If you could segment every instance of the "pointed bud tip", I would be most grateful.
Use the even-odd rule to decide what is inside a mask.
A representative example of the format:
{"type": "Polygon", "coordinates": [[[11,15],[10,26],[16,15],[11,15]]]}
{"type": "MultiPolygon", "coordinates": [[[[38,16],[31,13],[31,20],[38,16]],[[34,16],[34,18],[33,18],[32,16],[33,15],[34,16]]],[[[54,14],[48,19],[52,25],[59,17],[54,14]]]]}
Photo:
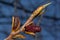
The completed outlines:
{"type": "Polygon", "coordinates": [[[53,2],[50,2],[44,5],[42,6],[46,7],[52,3],[53,2]]]}

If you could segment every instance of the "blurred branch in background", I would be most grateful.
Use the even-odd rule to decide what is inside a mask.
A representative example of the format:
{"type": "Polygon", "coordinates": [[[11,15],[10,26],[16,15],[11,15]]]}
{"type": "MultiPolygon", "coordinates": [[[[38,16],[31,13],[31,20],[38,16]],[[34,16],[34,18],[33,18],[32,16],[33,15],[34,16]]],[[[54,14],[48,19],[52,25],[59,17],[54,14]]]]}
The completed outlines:
{"type": "MultiPolygon", "coordinates": [[[[32,12],[23,8],[23,6],[19,6],[17,4],[17,9],[19,9],[23,10],[28,13],[32,13],[32,12]]],[[[0,3],[7,5],[14,7],[14,4],[13,3],[9,3],[4,1],[0,1],[0,3]]],[[[21,5],[21,3],[19,4],[21,5]]]]}

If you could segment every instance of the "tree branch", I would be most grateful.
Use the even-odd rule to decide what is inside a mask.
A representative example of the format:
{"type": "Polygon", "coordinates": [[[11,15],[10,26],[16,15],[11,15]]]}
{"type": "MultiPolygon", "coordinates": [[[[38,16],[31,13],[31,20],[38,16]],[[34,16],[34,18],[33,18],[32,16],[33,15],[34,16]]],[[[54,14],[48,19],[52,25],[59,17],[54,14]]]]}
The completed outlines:
{"type": "MultiPolygon", "coordinates": [[[[25,26],[29,23],[32,22],[34,18],[36,18],[36,16],[41,15],[40,13],[42,12],[43,9],[47,6],[52,3],[49,3],[39,7],[32,14],[29,18],[25,23],[18,31],[15,32],[11,32],[11,34],[6,38],[6,40],[9,40],[12,39],[12,38],[14,35],[17,35],[19,33],[23,31],[25,26]],[[40,12],[40,13],[39,12],[40,12]]],[[[43,13],[42,13],[43,14],[43,13]]]]}

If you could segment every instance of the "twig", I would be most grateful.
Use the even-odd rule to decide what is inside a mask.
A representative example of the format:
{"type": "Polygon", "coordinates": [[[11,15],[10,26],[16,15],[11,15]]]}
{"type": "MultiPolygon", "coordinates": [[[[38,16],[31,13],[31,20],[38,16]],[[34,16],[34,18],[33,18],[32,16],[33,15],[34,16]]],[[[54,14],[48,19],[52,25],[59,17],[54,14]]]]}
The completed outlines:
{"type": "Polygon", "coordinates": [[[37,8],[37,10],[35,10],[26,22],[18,31],[14,32],[13,32],[5,39],[8,40],[12,39],[12,37],[20,32],[22,32],[22,31],[26,25],[30,22],[38,15],[39,15],[39,11],[40,13],[44,8],[50,4],[52,3],[47,3],[49,4],[46,4],[37,8]]]}

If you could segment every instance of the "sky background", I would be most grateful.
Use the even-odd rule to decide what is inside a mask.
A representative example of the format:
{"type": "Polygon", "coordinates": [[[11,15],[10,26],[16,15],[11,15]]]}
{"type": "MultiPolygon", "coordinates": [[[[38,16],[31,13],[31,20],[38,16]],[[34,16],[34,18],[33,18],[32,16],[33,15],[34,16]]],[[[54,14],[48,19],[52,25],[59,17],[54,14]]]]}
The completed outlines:
{"type": "MultiPolygon", "coordinates": [[[[60,0],[19,0],[17,4],[17,16],[19,16],[20,17],[21,25],[23,25],[29,17],[34,10],[40,6],[49,2],[52,2],[52,4],[45,8],[45,14],[43,14],[43,17],[41,21],[40,26],[42,28],[41,32],[37,34],[38,38],[37,36],[38,40],[60,40],[60,0]]],[[[14,0],[0,0],[0,40],[4,40],[10,33],[11,32],[11,28],[12,26],[11,27],[12,23],[12,16],[13,16],[15,12],[14,11],[14,0]]],[[[15,39],[18,40],[35,40],[35,37],[33,37],[29,35],[22,33],[28,38],[24,39],[15,39]]],[[[40,18],[41,17],[36,17],[38,18],[34,19],[34,23],[36,24],[37,22],[40,18]]]]}

